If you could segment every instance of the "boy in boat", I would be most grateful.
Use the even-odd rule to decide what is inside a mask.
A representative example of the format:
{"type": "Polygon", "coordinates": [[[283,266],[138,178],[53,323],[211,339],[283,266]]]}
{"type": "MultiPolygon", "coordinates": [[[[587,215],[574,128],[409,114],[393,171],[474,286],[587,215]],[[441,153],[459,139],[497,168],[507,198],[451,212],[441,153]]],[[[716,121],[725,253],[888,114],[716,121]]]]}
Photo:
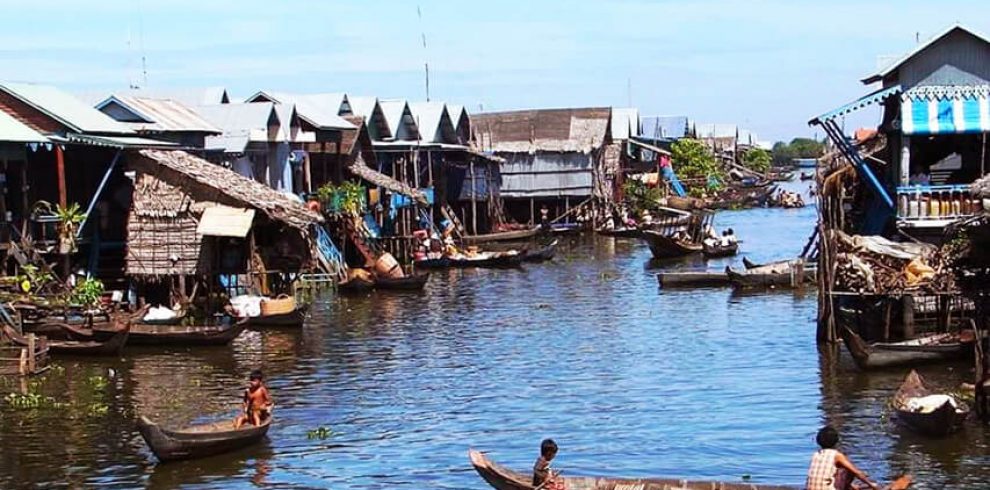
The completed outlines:
{"type": "Polygon", "coordinates": [[[854,478],[861,481],[873,489],[880,490],[880,486],[870,481],[867,475],[861,471],[842,453],[835,449],[839,441],[838,431],[827,425],[818,432],[816,440],[821,449],[813,454],[806,481],[806,490],[849,490],[857,488],[853,486],[854,478]]]}
{"type": "Polygon", "coordinates": [[[243,405],[244,413],[238,416],[235,421],[235,429],[241,428],[246,422],[250,422],[256,426],[260,426],[264,420],[269,417],[272,401],[268,391],[263,382],[263,373],[259,370],[255,370],[251,372],[249,379],[249,386],[245,391],[243,398],[243,405]]]}
{"type": "Polygon", "coordinates": [[[538,488],[542,490],[562,490],[563,486],[557,480],[557,475],[551,470],[550,463],[556,455],[558,450],[557,444],[551,439],[546,439],[541,442],[540,454],[534,466],[532,484],[533,488],[538,488]]]}

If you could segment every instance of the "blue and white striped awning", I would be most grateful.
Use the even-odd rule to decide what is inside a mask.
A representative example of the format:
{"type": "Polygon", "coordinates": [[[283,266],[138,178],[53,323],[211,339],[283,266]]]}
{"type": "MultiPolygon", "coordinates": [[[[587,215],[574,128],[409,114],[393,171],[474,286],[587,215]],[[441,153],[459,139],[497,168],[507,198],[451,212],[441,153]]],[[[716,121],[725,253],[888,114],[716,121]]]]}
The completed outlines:
{"type": "Polygon", "coordinates": [[[873,104],[882,102],[895,95],[900,94],[901,90],[900,84],[888,87],[879,89],[856,100],[819,116],[809,121],[809,125],[819,124],[848,114],[873,104]]]}
{"type": "Polygon", "coordinates": [[[928,135],[990,132],[990,86],[943,86],[915,88],[903,94],[901,100],[902,131],[906,135],[928,135]]]}

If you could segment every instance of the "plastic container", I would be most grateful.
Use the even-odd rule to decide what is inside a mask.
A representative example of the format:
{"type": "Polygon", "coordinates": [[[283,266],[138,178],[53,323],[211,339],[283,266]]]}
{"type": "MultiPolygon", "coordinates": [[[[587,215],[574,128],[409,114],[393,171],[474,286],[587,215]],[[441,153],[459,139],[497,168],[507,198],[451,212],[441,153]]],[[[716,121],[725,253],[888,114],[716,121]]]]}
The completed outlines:
{"type": "Polygon", "coordinates": [[[374,265],[375,272],[380,276],[382,276],[396,279],[404,277],[404,274],[398,262],[391,254],[386,252],[381,255],[374,265]]]}

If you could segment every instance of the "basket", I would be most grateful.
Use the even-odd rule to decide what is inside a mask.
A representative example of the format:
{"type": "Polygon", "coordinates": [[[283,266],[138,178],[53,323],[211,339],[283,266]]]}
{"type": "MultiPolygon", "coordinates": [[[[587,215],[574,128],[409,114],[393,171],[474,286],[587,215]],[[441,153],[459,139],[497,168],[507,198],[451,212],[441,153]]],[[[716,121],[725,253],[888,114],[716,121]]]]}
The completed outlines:
{"type": "Polygon", "coordinates": [[[283,293],[276,298],[262,300],[260,304],[261,315],[266,316],[292,313],[295,309],[295,299],[283,293]]]}

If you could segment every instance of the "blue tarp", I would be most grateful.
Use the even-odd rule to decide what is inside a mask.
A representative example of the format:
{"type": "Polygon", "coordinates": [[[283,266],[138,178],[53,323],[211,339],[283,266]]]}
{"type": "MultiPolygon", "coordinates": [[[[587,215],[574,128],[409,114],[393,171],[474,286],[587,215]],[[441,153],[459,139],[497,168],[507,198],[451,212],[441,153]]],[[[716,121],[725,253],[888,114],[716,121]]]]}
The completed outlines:
{"type": "Polygon", "coordinates": [[[474,172],[474,183],[473,187],[469,168],[451,165],[447,167],[447,184],[446,188],[449,199],[456,201],[484,201],[488,199],[489,193],[488,185],[490,179],[492,183],[492,194],[498,196],[500,179],[498,167],[494,166],[490,167],[486,165],[475,165],[474,172]],[[493,175],[489,179],[489,169],[493,175]]]}

